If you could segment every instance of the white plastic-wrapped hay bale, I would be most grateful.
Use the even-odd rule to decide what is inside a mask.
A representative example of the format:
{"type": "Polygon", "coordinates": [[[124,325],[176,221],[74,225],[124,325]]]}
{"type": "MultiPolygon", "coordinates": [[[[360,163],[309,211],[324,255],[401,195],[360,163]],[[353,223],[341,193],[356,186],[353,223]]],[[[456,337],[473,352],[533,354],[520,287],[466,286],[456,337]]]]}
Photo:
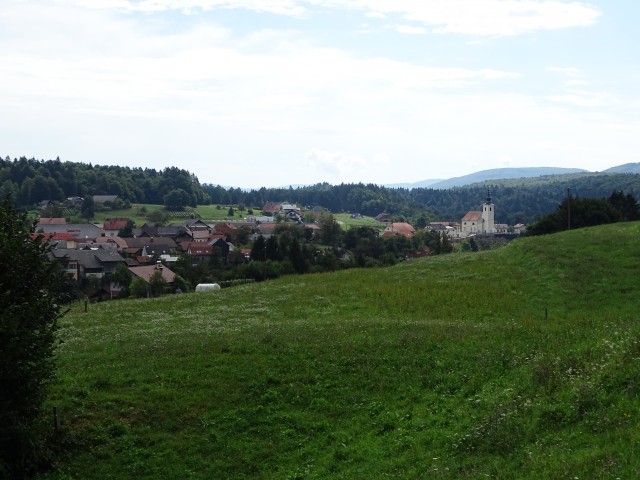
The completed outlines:
{"type": "Polygon", "coordinates": [[[219,290],[221,289],[220,285],[216,283],[207,284],[203,283],[204,284],[198,284],[196,287],[195,291],[198,292],[210,292],[214,291],[219,290]]]}

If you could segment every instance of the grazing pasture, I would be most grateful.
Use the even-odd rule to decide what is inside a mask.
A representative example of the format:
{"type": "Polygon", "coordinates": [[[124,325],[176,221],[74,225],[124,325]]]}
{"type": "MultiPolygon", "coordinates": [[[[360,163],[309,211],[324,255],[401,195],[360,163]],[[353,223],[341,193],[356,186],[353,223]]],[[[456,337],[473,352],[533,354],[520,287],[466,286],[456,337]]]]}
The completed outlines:
{"type": "Polygon", "coordinates": [[[289,277],[221,290],[214,295],[188,294],[151,299],[119,301],[74,308],[62,321],[58,379],[47,402],[58,407],[62,423],[58,469],[45,477],[52,479],[283,479],[638,478],[640,474],[640,223],[627,223],[517,240],[499,250],[421,258],[392,267],[289,277]]]}

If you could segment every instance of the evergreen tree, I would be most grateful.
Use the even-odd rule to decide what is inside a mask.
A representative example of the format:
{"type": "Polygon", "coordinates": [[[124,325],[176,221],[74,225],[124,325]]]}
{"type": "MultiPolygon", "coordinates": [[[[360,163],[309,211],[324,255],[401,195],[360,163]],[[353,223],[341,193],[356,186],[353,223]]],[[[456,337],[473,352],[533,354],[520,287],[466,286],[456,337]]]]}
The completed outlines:
{"type": "Polygon", "coordinates": [[[630,194],[625,195],[623,191],[619,190],[620,191],[614,191],[608,199],[609,203],[620,212],[623,221],[632,221],[640,219],[640,208],[635,198],[630,194]]]}
{"type": "Polygon", "coordinates": [[[88,220],[92,219],[95,214],[95,204],[92,195],[88,195],[84,197],[81,208],[81,213],[83,217],[88,220]]]}
{"type": "Polygon", "coordinates": [[[264,237],[260,234],[253,243],[250,254],[250,259],[254,261],[266,261],[266,243],[264,237]]]}
{"type": "Polygon", "coordinates": [[[306,273],[308,271],[309,267],[308,263],[305,257],[301,246],[298,240],[294,238],[291,243],[289,251],[289,258],[292,264],[295,271],[300,274],[306,273]]]}

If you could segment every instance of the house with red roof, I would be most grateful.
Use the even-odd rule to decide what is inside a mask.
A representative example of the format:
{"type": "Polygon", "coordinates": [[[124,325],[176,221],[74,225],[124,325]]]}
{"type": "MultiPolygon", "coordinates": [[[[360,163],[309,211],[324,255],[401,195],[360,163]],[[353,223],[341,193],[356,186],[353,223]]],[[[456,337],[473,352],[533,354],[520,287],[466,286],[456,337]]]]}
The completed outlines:
{"type": "Polygon", "coordinates": [[[411,239],[414,235],[416,230],[411,224],[404,222],[394,222],[387,225],[384,230],[382,236],[385,237],[396,235],[400,235],[411,239]]]}
{"type": "Polygon", "coordinates": [[[282,204],[281,202],[268,202],[263,206],[262,211],[263,214],[269,216],[274,216],[280,213],[282,204]]]}
{"type": "Polygon", "coordinates": [[[213,246],[207,243],[197,242],[192,242],[187,249],[187,253],[199,261],[203,261],[209,259],[212,254],[213,246]]]}
{"type": "Polygon", "coordinates": [[[106,218],[103,223],[103,229],[105,237],[114,237],[119,235],[119,232],[125,230],[131,221],[130,219],[126,218],[106,218]]]}
{"type": "Polygon", "coordinates": [[[227,235],[236,231],[237,230],[237,226],[232,223],[228,222],[223,222],[219,223],[216,223],[213,229],[216,235],[227,235]]]}
{"type": "Polygon", "coordinates": [[[150,282],[152,276],[159,271],[166,283],[170,284],[173,283],[176,275],[175,273],[165,266],[159,262],[154,265],[139,266],[129,267],[129,271],[136,277],[141,278],[147,282],[150,282]]]}

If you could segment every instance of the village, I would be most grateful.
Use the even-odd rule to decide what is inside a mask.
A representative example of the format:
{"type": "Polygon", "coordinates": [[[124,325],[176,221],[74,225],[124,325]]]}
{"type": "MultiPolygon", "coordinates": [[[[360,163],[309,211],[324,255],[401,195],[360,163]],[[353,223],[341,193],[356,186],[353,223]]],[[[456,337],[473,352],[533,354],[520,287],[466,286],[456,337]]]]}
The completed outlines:
{"type": "MultiPolygon", "coordinates": [[[[94,295],[100,299],[119,298],[122,285],[109,279],[121,265],[125,267],[133,279],[140,279],[148,283],[159,277],[170,287],[177,278],[171,266],[182,257],[188,257],[193,264],[210,261],[213,255],[219,257],[226,263],[238,263],[250,260],[251,247],[258,238],[268,239],[279,224],[286,222],[303,227],[312,239],[321,228],[320,220],[304,223],[301,208],[288,202],[269,202],[262,207],[260,215],[249,215],[241,220],[208,222],[198,218],[189,218],[182,222],[164,225],[148,222],[137,228],[129,218],[107,218],[101,223],[68,223],[64,217],[38,217],[34,237],[39,235],[51,245],[50,257],[58,261],[70,279],[77,283],[90,279],[101,282],[101,288],[94,295]]],[[[423,230],[444,236],[454,242],[479,236],[516,237],[524,231],[524,225],[509,226],[495,222],[495,207],[488,191],[481,211],[470,211],[459,221],[430,222],[423,230]]],[[[375,219],[380,224],[379,235],[384,238],[398,236],[410,239],[416,235],[417,228],[406,222],[395,221],[392,215],[381,213],[375,219]]],[[[320,207],[311,208],[319,220],[320,207]]],[[[114,200],[111,195],[97,201],[114,200]]],[[[82,200],[69,199],[70,203],[82,200]]]]}

